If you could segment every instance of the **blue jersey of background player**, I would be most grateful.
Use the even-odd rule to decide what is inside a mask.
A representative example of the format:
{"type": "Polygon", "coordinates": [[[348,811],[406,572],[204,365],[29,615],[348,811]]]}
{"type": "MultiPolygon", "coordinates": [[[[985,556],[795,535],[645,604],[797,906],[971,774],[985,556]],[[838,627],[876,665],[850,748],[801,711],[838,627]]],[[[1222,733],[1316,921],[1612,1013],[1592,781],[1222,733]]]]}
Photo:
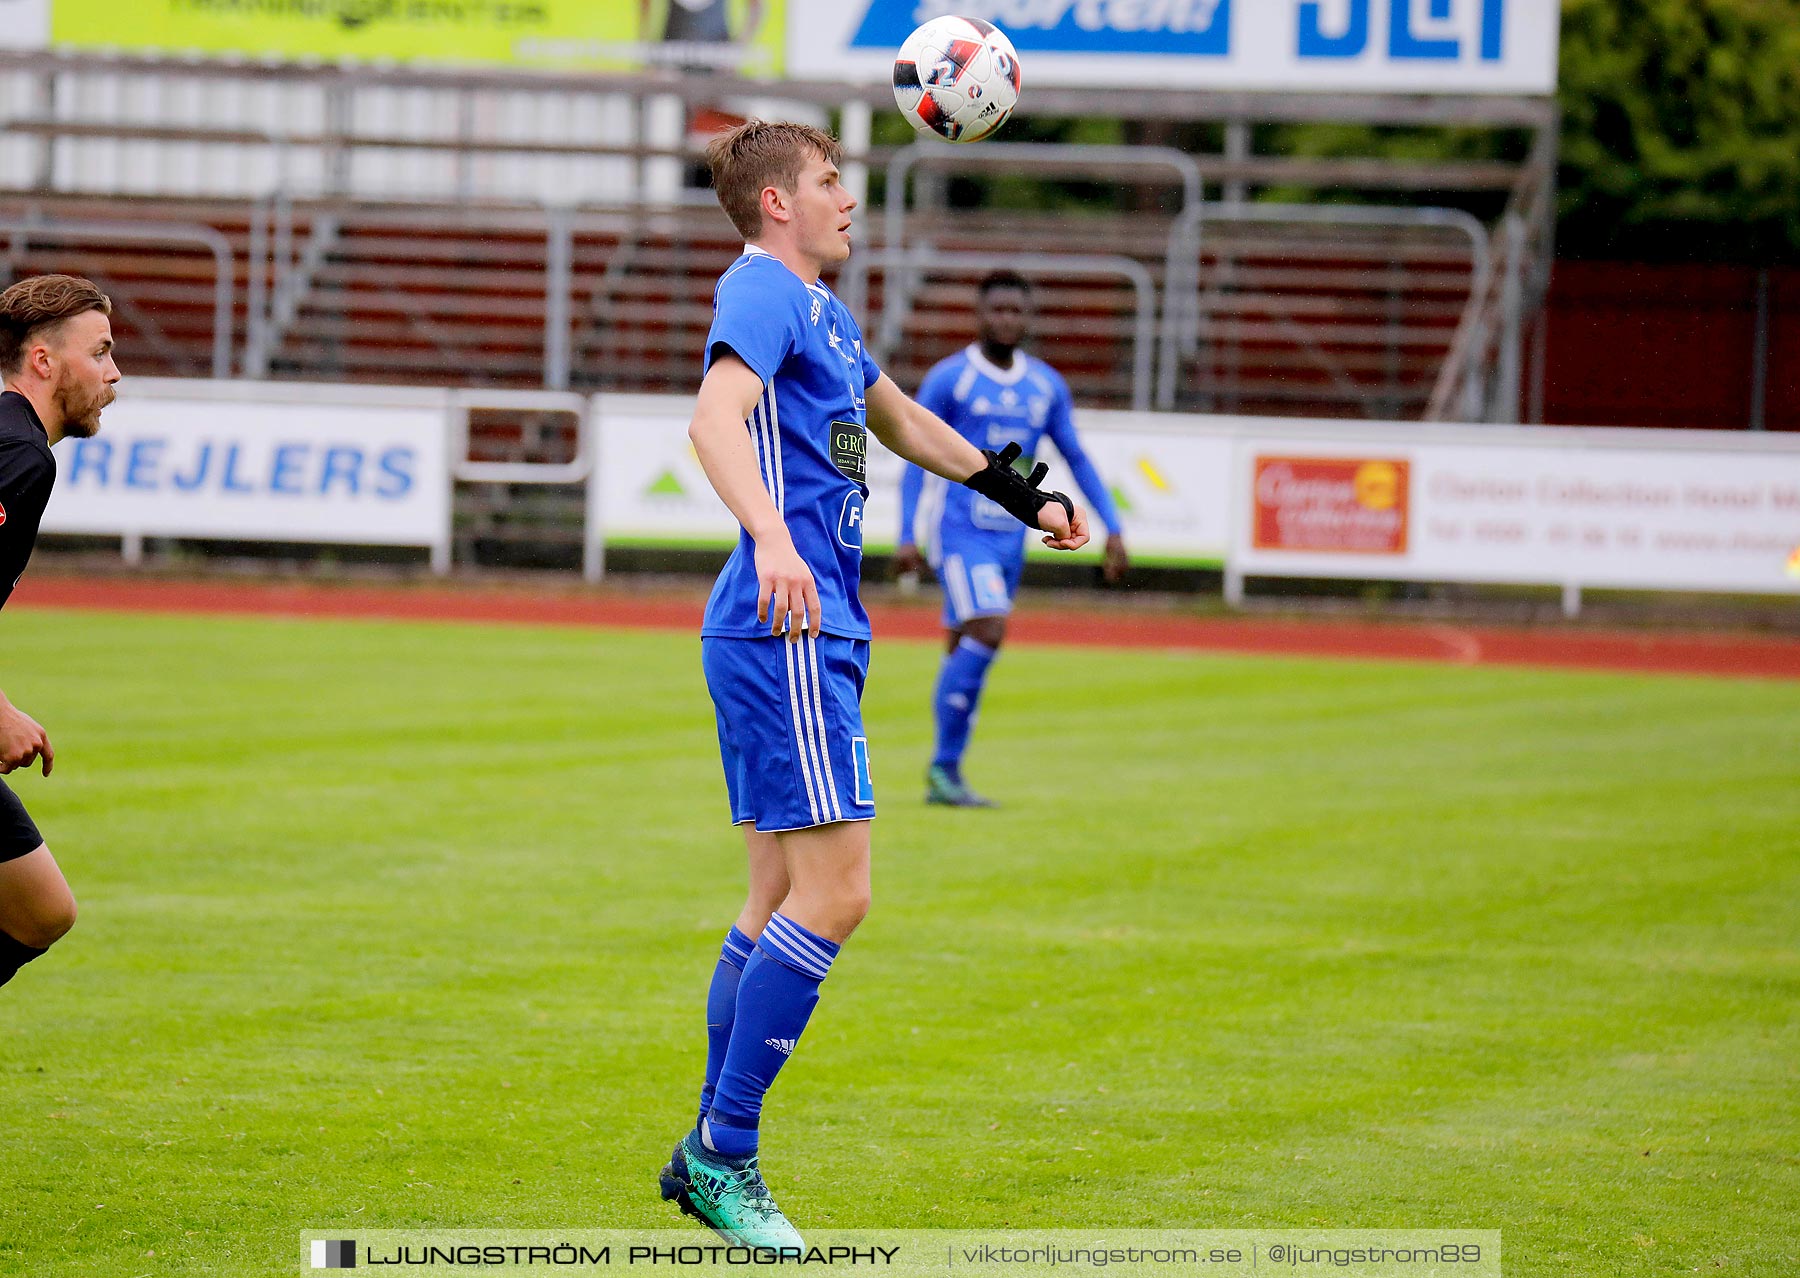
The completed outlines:
{"type": "Polygon", "coordinates": [[[801,1037],[833,959],[870,906],[870,826],[875,802],[859,705],[869,656],[870,629],[859,596],[868,431],[904,458],[950,480],[972,483],[1048,533],[1045,543],[1064,550],[1086,544],[1085,519],[1066,498],[1038,490],[904,395],[866,353],[855,319],[819,279],[822,268],[848,259],[853,199],[840,183],[838,145],[826,134],[806,126],[752,121],[716,138],[707,151],[718,199],[748,244],[720,278],[690,438],[710,482],[741,525],[741,536],[710,597],[702,630],[702,664],[714,707],[732,821],[745,829],[750,892],[716,964],[707,1002],[708,1063],[696,1128],[678,1144],[660,1179],[662,1194],[733,1241],[752,1246],[796,1247],[800,1237],[775,1206],[758,1169],[758,1128],[765,1095],[801,1037]]]}
{"type": "MultiPolygon", "coordinates": [[[[1002,644],[1025,558],[1025,541],[1018,523],[981,496],[907,466],[902,481],[902,514],[896,568],[916,574],[927,560],[943,587],[947,649],[933,696],[937,739],[927,779],[927,801],[956,806],[991,806],[962,779],[961,764],[988,672],[1002,644]]],[[[1024,277],[1002,270],[981,281],[977,303],[979,342],[935,364],[922,383],[917,399],[977,446],[995,451],[1016,442],[1027,459],[1035,457],[1045,437],[1056,446],[1107,532],[1104,575],[1116,582],[1129,566],[1119,518],[1104,484],[1076,437],[1069,386],[1051,366],[1019,349],[1030,328],[1031,293],[1024,277]]]]}

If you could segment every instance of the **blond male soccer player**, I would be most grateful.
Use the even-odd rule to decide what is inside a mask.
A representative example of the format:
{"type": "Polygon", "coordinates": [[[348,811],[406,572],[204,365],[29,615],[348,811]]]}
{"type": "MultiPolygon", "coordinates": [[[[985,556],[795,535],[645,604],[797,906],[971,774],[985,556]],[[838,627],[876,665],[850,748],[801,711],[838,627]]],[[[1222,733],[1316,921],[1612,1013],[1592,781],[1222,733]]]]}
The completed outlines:
{"type": "Polygon", "coordinates": [[[754,1246],[799,1247],[799,1235],[776,1207],[758,1169],[758,1127],[765,1094],[797,1046],[834,958],[870,907],[870,821],[875,814],[868,745],[859,710],[872,633],[859,597],[868,432],[907,461],[987,495],[1057,549],[1075,550],[1087,542],[1086,519],[1063,494],[1046,492],[1010,466],[1014,455],[985,453],[906,396],[871,360],[854,317],[818,277],[850,256],[853,198],[839,180],[840,147],[828,134],[802,125],[752,121],[716,138],[707,152],[718,198],[747,247],[719,279],[701,386],[689,434],[709,480],[741,525],[741,538],[712,591],[702,628],[702,665],[715,708],[732,821],[745,828],[750,891],[725,941],[708,996],[709,1055],[696,1129],[681,1140],[661,1177],[662,1192],[729,1240],[754,1246]]]}
{"type": "MultiPolygon", "coordinates": [[[[62,274],[25,279],[0,293],[0,437],[0,607],[9,598],[31,554],[57,470],[50,447],[65,437],[89,437],[98,431],[101,410],[113,400],[120,373],[114,361],[109,299],[88,281],[62,274]]],[[[0,986],[70,930],[77,914],[74,897],[48,847],[18,796],[0,781],[0,986]]],[[[54,752],[45,730],[0,692],[0,774],[40,761],[45,777],[52,772],[54,752]]]]}

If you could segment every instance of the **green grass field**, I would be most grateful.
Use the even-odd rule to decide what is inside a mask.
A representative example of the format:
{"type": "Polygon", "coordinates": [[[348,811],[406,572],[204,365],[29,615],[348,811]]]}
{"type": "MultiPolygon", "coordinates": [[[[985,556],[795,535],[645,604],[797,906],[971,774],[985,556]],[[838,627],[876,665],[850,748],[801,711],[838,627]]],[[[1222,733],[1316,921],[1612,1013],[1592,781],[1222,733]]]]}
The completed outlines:
{"type": "MultiPolygon", "coordinates": [[[[769,1104],[764,1159],[782,1206],[803,1227],[1465,1227],[1502,1229],[1508,1275],[1794,1274],[1800,1265],[1800,684],[1019,648],[998,666],[969,770],[1005,813],[942,813],[919,803],[934,646],[878,643],[868,703],[878,797],[875,910],[834,971],[812,1029],[769,1104]]],[[[328,1227],[585,1228],[675,1225],[654,1174],[691,1116],[704,1051],[701,1002],[720,936],[739,905],[741,845],[728,828],[696,638],[686,635],[8,611],[6,691],[48,725],[60,755],[55,776],[15,780],[82,899],[82,922],[0,994],[0,1273],[26,1275],[295,1274],[300,1230],[328,1227]]]]}

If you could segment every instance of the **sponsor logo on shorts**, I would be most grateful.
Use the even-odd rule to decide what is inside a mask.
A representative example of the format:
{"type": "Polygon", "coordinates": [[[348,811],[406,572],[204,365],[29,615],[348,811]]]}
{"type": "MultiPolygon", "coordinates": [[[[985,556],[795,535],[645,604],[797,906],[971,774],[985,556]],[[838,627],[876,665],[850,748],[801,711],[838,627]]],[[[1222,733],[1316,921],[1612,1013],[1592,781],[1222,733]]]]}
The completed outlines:
{"type": "Polygon", "coordinates": [[[785,1055],[791,1056],[796,1044],[796,1040],[784,1038],[765,1038],[765,1045],[769,1046],[785,1055]]]}

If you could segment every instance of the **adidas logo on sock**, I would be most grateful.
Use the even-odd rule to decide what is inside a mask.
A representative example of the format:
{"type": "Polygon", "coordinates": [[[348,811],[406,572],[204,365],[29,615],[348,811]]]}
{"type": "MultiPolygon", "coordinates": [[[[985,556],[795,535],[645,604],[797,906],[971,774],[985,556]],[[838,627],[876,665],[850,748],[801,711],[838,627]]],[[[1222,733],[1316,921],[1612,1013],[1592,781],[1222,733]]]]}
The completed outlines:
{"type": "Polygon", "coordinates": [[[783,1054],[791,1056],[796,1044],[796,1040],[788,1039],[769,1038],[765,1040],[765,1044],[779,1051],[783,1054]]]}

